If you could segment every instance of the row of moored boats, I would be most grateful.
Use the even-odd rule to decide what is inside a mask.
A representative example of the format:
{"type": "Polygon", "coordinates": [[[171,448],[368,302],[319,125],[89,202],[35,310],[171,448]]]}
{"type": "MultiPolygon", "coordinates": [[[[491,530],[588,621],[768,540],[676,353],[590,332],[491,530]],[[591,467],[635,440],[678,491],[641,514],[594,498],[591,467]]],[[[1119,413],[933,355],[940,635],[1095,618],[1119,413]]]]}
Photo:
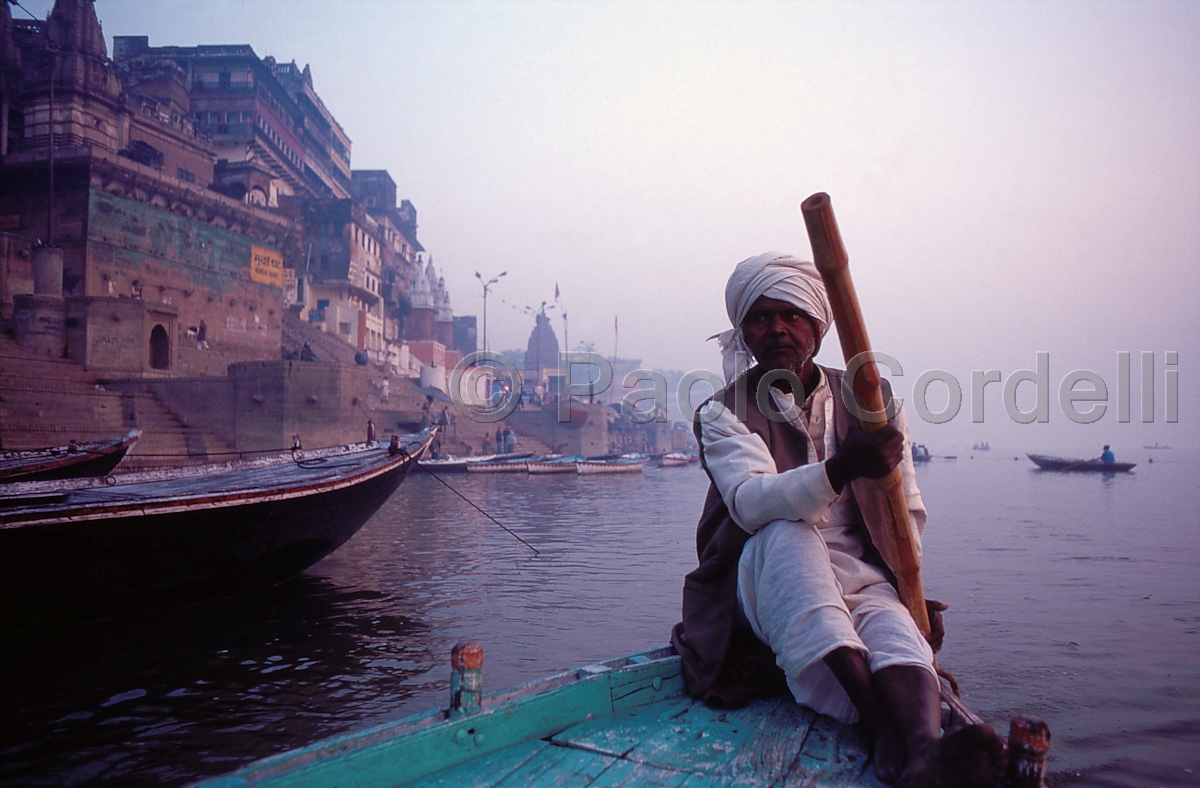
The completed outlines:
{"type": "Polygon", "coordinates": [[[423,469],[438,472],[557,474],[569,473],[583,475],[641,472],[655,458],[662,467],[683,466],[699,460],[697,455],[678,452],[656,455],[634,453],[615,455],[554,455],[534,456],[532,452],[468,457],[454,457],[422,460],[418,463],[423,469]]]}

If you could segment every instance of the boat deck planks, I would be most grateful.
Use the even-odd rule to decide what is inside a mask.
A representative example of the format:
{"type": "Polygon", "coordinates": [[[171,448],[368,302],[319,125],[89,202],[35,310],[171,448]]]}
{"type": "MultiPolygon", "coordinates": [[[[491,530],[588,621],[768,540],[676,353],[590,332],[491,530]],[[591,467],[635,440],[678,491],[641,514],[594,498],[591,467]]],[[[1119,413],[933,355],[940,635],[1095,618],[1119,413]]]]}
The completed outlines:
{"type": "MultiPolygon", "coordinates": [[[[220,507],[237,505],[249,499],[266,501],[278,496],[294,496],[310,489],[332,486],[362,474],[365,464],[380,463],[388,457],[387,446],[368,447],[358,444],[303,454],[237,461],[161,471],[147,471],[112,476],[107,479],[84,479],[8,484],[3,491],[3,506],[0,510],[0,529],[57,517],[66,511],[74,521],[103,517],[125,511],[162,511],[200,506],[220,507]]],[[[414,450],[412,442],[404,448],[414,450]]]]}
{"type": "Polygon", "coordinates": [[[482,712],[450,720],[444,708],[329,740],[258,762],[205,785],[211,788],[284,785],[431,788],[504,788],[527,785],[596,788],[656,786],[774,788],[813,786],[883,788],[870,767],[864,738],[856,727],[842,724],[795,704],[790,697],[760,700],[738,710],[716,710],[685,695],[678,657],[666,648],[568,672],[487,697],[482,712]]]}
{"type": "Polygon", "coordinates": [[[675,698],[580,723],[548,739],[527,742],[403,785],[409,788],[540,786],[700,786],[863,786],[870,788],[882,787],[868,767],[864,742],[856,728],[834,722],[786,699],[758,701],[738,710],[720,711],[688,698],[675,698]]]}

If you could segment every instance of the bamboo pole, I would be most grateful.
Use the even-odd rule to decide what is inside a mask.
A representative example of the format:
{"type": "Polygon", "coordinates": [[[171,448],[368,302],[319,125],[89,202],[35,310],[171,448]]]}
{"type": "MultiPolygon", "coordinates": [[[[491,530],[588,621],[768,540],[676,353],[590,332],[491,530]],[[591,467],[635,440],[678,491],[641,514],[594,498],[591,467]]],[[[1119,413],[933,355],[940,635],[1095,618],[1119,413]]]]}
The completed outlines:
{"type": "MultiPolygon", "coordinates": [[[[812,247],[815,264],[823,279],[832,308],[845,361],[849,364],[860,354],[870,352],[871,348],[863,317],[849,269],[848,260],[828,194],[818,193],[806,198],[801,208],[812,247]]],[[[909,510],[904,495],[900,469],[896,466],[885,477],[874,480],[881,493],[885,508],[885,531],[898,565],[890,567],[896,576],[900,598],[925,637],[931,632],[920,573],[920,563],[909,510]]],[[[885,410],[878,371],[874,364],[869,363],[861,366],[852,383],[857,404],[864,412],[881,414],[885,410]]],[[[865,419],[861,421],[864,432],[872,432],[884,427],[888,420],[881,415],[877,420],[865,419]]]]}

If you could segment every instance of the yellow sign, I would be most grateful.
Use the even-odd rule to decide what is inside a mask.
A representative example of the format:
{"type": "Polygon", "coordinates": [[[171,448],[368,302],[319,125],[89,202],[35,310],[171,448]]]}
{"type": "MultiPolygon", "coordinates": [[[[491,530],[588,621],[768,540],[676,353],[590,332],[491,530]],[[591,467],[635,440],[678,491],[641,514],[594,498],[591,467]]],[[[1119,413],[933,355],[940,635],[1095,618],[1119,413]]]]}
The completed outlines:
{"type": "Polygon", "coordinates": [[[282,287],[283,279],[283,263],[281,254],[272,250],[252,245],[251,250],[250,271],[252,280],[258,282],[279,287],[282,287]]]}

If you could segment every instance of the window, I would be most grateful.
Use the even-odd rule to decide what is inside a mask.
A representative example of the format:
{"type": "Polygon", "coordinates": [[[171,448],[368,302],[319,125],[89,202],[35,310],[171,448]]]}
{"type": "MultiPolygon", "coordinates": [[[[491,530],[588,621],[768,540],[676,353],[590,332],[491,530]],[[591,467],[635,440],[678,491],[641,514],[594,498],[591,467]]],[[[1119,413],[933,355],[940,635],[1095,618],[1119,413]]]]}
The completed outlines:
{"type": "Polygon", "coordinates": [[[239,113],[236,111],[227,111],[225,119],[227,123],[237,123],[239,119],[239,113]]]}
{"type": "Polygon", "coordinates": [[[253,122],[253,111],[241,111],[240,116],[241,122],[245,123],[249,123],[253,122]]]}
{"type": "Polygon", "coordinates": [[[188,183],[195,183],[195,174],[190,171],[183,168],[177,168],[177,177],[182,180],[188,183]]]}
{"type": "Polygon", "coordinates": [[[222,117],[220,112],[208,112],[208,122],[212,124],[217,124],[221,122],[221,117],[222,117]]]}

